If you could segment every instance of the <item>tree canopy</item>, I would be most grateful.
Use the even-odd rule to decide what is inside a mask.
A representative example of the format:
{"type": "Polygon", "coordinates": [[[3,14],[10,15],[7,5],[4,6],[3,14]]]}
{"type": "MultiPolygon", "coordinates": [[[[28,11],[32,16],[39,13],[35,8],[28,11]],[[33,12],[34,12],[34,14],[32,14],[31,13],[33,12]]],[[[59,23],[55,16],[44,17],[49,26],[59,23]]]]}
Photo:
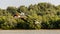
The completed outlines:
{"type": "Polygon", "coordinates": [[[28,7],[24,6],[24,5],[17,8],[12,6],[10,6],[5,9],[0,9],[0,29],[60,29],[60,5],[56,6],[52,4],[48,3],[37,3],[39,4],[32,5],[32,4],[28,7]],[[24,16],[26,17],[22,18],[21,17],[21,16],[20,15],[22,11],[25,15],[24,16]],[[14,14],[15,16],[16,17],[16,13],[17,15],[17,17],[20,16],[19,18],[15,18],[14,19],[14,14]]]}

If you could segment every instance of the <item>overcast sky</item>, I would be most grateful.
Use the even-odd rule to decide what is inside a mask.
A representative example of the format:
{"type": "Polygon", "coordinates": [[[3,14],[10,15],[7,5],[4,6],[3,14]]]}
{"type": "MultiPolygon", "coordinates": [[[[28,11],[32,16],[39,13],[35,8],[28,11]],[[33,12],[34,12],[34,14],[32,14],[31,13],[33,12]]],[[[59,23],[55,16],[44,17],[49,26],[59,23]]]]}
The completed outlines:
{"type": "Polygon", "coordinates": [[[4,9],[8,7],[9,6],[16,6],[17,7],[22,5],[29,6],[31,4],[36,4],[42,2],[46,2],[51,3],[56,5],[60,4],[60,1],[58,0],[0,0],[0,8],[4,9]]]}

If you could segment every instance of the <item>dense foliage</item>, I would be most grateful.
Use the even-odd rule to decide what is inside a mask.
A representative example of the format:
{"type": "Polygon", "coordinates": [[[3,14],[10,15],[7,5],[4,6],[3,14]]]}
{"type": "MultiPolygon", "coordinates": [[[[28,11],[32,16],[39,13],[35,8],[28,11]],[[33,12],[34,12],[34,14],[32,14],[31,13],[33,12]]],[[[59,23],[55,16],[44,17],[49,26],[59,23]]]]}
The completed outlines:
{"type": "Polygon", "coordinates": [[[33,5],[31,4],[29,7],[21,6],[17,8],[15,7],[11,7],[11,6],[6,9],[0,9],[0,29],[60,29],[60,5],[56,6],[49,3],[40,3],[33,5]],[[26,17],[22,18],[15,18],[14,16],[15,14],[20,15],[21,11],[22,12],[24,13],[26,17]]]}

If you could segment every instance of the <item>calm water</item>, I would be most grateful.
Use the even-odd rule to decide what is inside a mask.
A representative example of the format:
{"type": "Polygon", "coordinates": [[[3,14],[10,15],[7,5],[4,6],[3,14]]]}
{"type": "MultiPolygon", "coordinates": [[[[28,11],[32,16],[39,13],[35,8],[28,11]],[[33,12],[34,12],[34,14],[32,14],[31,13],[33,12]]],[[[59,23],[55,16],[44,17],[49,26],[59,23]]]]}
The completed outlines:
{"type": "Polygon", "coordinates": [[[0,30],[0,34],[60,34],[60,30],[0,30]]]}

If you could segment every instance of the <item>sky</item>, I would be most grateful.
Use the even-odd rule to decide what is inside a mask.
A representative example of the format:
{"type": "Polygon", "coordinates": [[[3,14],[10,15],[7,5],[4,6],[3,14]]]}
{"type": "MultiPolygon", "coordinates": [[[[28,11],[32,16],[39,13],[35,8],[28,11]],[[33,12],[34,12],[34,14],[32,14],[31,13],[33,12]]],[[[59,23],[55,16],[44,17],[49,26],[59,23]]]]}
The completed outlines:
{"type": "Polygon", "coordinates": [[[50,3],[55,5],[59,5],[60,3],[60,1],[58,0],[0,0],[0,8],[5,9],[9,6],[11,6],[18,7],[22,5],[29,6],[31,4],[37,4],[41,2],[45,2],[50,3]]]}

